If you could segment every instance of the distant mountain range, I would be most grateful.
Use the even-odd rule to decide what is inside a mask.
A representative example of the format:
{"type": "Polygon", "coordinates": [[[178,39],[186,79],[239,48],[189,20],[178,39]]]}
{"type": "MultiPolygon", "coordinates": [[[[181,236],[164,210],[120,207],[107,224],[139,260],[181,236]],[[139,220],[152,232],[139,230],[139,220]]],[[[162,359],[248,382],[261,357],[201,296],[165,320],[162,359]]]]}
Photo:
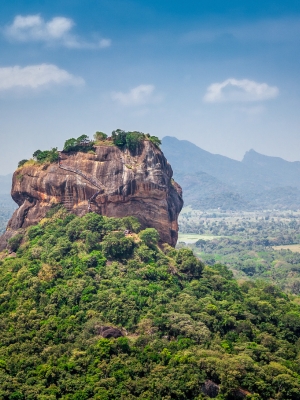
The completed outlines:
{"type": "Polygon", "coordinates": [[[0,174],[0,235],[4,232],[8,221],[11,216],[16,208],[18,207],[17,205],[12,199],[10,195],[11,188],[12,182],[12,174],[8,174],[10,175],[1,176],[0,174]]]}
{"type": "Polygon", "coordinates": [[[185,140],[179,140],[174,137],[166,136],[162,141],[162,148],[165,155],[172,166],[174,173],[174,177],[182,187],[185,204],[197,209],[214,209],[218,208],[230,210],[275,209],[300,209],[300,161],[290,162],[277,157],[266,156],[251,150],[246,153],[242,161],[233,160],[227,157],[210,153],[185,140]]]}

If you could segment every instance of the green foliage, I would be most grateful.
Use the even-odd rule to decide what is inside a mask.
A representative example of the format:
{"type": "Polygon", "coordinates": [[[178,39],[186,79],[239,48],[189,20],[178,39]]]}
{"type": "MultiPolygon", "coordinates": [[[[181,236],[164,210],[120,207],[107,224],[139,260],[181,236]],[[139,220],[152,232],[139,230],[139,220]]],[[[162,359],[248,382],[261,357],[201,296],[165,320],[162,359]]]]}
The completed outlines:
{"type": "Polygon", "coordinates": [[[22,159],[22,160],[18,162],[18,168],[22,167],[28,160],[26,159],[22,159]]]}
{"type": "Polygon", "coordinates": [[[94,135],[94,139],[97,141],[105,141],[107,138],[107,134],[106,134],[103,132],[97,131],[94,135]]]}
{"type": "Polygon", "coordinates": [[[140,230],[141,225],[140,224],[137,218],[129,216],[127,217],[123,217],[120,221],[122,225],[123,225],[125,229],[133,232],[138,233],[140,230]]]}
{"type": "Polygon", "coordinates": [[[139,235],[140,239],[148,246],[156,246],[159,240],[159,234],[157,230],[153,228],[146,228],[146,229],[140,232],[139,235]]]}
{"type": "Polygon", "coordinates": [[[155,146],[160,147],[161,143],[160,139],[155,136],[150,136],[149,134],[145,134],[141,132],[136,131],[130,132],[126,132],[120,129],[116,130],[112,132],[112,137],[113,143],[117,146],[121,148],[127,148],[132,152],[136,153],[139,149],[140,145],[143,140],[150,140],[155,146]]]}
{"type": "Polygon", "coordinates": [[[112,258],[126,258],[130,257],[133,251],[134,245],[133,239],[125,236],[123,232],[112,232],[107,234],[104,238],[102,242],[102,248],[105,255],[112,258]]]}
{"type": "Polygon", "coordinates": [[[17,251],[22,241],[23,237],[23,235],[21,234],[17,234],[8,240],[8,245],[9,249],[13,252],[17,251]]]}
{"type": "MultiPolygon", "coordinates": [[[[197,233],[199,238],[195,243],[187,245],[206,263],[212,265],[218,262],[226,265],[235,272],[235,277],[242,279],[264,279],[278,285],[286,291],[296,294],[300,294],[300,237],[299,233],[300,225],[299,214],[291,212],[267,211],[260,213],[225,213],[220,211],[208,213],[193,210],[183,212],[179,222],[181,230],[186,233],[197,233]]],[[[188,239],[185,234],[181,234],[180,242],[188,239]]]]}
{"type": "Polygon", "coordinates": [[[184,273],[193,278],[199,278],[201,275],[204,265],[199,259],[195,258],[192,251],[189,249],[183,248],[185,249],[180,249],[177,253],[175,258],[179,271],[184,273]]]}
{"type": "MultiPolygon", "coordinates": [[[[300,400],[300,345],[300,298],[288,296],[272,285],[261,282],[245,282],[240,285],[234,280],[231,272],[222,265],[203,266],[189,249],[174,250],[164,245],[164,252],[150,241],[150,247],[135,234],[124,236],[129,219],[108,218],[91,212],[80,218],[61,208],[53,209],[41,223],[26,230],[15,257],[7,257],[0,260],[0,398],[4,400],[85,399],[159,399],[209,399],[202,392],[203,383],[209,379],[221,387],[217,398],[227,400],[238,398],[238,391],[242,389],[253,399],[267,400],[271,399],[300,400]],[[102,326],[120,327],[126,336],[115,339],[102,338],[100,334],[102,326]]],[[[138,223],[132,218],[131,225],[138,223]]]]}
{"type": "Polygon", "coordinates": [[[50,209],[48,210],[46,214],[46,218],[50,218],[54,215],[61,209],[63,208],[62,204],[52,204],[50,209]]]}
{"type": "Polygon", "coordinates": [[[81,152],[87,152],[93,150],[94,146],[94,142],[90,141],[87,135],[82,135],[77,138],[78,139],[72,138],[66,140],[64,146],[63,151],[66,153],[73,151],[76,152],[80,151],[81,152]]]}
{"type": "Polygon", "coordinates": [[[139,132],[127,132],[126,137],[126,146],[130,151],[135,152],[139,149],[140,144],[144,138],[144,134],[139,132]]]}
{"type": "Polygon", "coordinates": [[[155,146],[160,147],[160,146],[162,143],[161,141],[158,137],[154,136],[149,136],[149,139],[155,146]]]}
{"type": "Polygon", "coordinates": [[[126,132],[120,129],[118,129],[112,132],[112,139],[114,144],[119,147],[124,147],[126,143],[126,132]]]}
{"type": "Polygon", "coordinates": [[[50,163],[57,162],[59,157],[59,154],[57,148],[53,148],[50,150],[44,150],[46,151],[36,150],[33,154],[33,158],[39,162],[41,163],[50,162],[50,163]]]}

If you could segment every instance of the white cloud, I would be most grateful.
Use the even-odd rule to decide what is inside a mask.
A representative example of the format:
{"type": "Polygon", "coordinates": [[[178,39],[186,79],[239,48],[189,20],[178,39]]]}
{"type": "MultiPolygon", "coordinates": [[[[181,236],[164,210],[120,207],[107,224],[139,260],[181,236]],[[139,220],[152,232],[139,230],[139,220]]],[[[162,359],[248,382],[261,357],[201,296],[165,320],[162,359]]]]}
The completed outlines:
{"type": "Polygon", "coordinates": [[[27,88],[31,89],[46,88],[52,85],[74,85],[76,86],[84,84],[84,80],[71,74],[65,70],[61,69],[54,65],[50,64],[41,64],[39,65],[32,65],[24,67],[17,66],[9,67],[0,67],[0,91],[18,88],[27,88]]]}
{"type": "Polygon", "coordinates": [[[225,102],[254,101],[259,101],[271,99],[277,97],[279,92],[278,88],[275,86],[270,86],[265,83],[260,83],[246,79],[240,80],[230,78],[220,83],[214,83],[209,86],[206,93],[204,97],[204,101],[213,103],[216,102],[225,102]]]}
{"type": "Polygon", "coordinates": [[[36,14],[37,15],[29,15],[25,16],[19,15],[15,17],[11,25],[7,26],[4,30],[4,33],[7,38],[14,41],[25,42],[42,42],[51,45],[55,44],[64,46],[70,48],[86,48],[90,49],[105,48],[111,46],[111,40],[103,38],[94,40],[89,42],[84,41],[72,33],[71,31],[75,24],[72,19],[64,17],[56,17],[46,22],[40,15],[36,14]]]}
{"type": "Polygon", "coordinates": [[[120,92],[113,92],[111,96],[113,100],[118,102],[124,106],[138,106],[159,101],[160,97],[154,95],[155,86],[150,84],[146,85],[147,84],[143,84],[131,89],[128,93],[120,92]]]}

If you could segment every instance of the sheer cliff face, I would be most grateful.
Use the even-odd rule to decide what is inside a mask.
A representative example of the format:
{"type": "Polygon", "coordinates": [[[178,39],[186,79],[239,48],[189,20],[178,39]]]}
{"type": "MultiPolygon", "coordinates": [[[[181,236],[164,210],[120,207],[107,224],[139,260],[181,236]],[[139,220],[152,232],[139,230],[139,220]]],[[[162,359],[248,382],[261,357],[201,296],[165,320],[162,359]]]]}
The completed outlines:
{"type": "Polygon", "coordinates": [[[97,146],[95,154],[85,153],[62,154],[58,164],[25,166],[14,173],[11,193],[13,198],[19,206],[8,223],[7,231],[0,242],[0,247],[4,248],[4,243],[18,228],[24,228],[39,222],[53,204],[61,203],[72,212],[80,216],[92,211],[111,217],[136,216],[144,227],[154,227],[159,231],[162,241],[175,246],[178,235],[178,226],[177,219],[183,205],[181,187],[172,180],[172,170],[162,152],[149,141],[144,141],[138,153],[131,153],[127,150],[121,150],[115,146],[97,146]]]}

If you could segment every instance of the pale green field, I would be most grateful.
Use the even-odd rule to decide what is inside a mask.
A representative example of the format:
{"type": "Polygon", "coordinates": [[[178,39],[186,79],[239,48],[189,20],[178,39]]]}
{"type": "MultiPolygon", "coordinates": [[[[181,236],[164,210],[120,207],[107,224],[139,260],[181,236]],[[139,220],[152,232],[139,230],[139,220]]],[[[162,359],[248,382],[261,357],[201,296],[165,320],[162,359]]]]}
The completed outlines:
{"type": "Polygon", "coordinates": [[[291,250],[293,252],[299,252],[300,254],[300,244],[294,244],[290,245],[286,245],[274,246],[272,247],[276,250],[291,250]]]}
{"type": "Polygon", "coordinates": [[[220,238],[221,236],[206,235],[194,234],[184,234],[179,232],[178,239],[178,243],[181,242],[190,243],[190,244],[194,243],[198,240],[200,239],[207,240],[211,240],[216,238],[220,238]]]}

